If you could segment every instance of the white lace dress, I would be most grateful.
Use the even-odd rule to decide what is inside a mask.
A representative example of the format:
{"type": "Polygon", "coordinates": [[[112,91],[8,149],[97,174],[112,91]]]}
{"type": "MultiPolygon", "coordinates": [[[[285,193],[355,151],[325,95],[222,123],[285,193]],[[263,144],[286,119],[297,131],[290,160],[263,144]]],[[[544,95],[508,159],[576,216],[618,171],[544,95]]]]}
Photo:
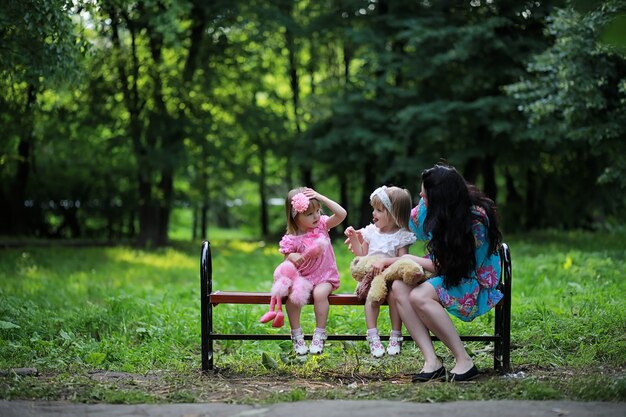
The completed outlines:
{"type": "Polygon", "coordinates": [[[397,256],[397,250],[403,247],[413,244],[416,240],[415,234],[407,229],[400,229],[393,233],[381,233],[379,229],[373,224],[371,224],[362,229],[362,236],[369,246],[368,255],[377,255],[385,257],[393,257],[397,256]]]}

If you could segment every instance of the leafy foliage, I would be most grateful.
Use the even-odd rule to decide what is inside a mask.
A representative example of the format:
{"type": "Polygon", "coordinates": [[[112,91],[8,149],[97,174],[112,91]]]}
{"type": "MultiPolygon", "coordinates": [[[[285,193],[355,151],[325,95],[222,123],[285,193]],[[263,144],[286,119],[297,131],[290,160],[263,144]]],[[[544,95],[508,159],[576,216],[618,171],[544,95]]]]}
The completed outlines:
{"type": "MultiPolygon", "coordinates": [[[[624,200],[614,196],[622,194],[625,186],[624,177],[626,166],[621,156],[624,151],[624,142],[626,66],[622,57],[598,42],[599,32],[617,15],[625,11],[624,5],[618,6],[619,2],[609,2],[591,13],[584,15],[570,9],[557,10],[551,17],[548,27],[548,33],[554,40],[551,46],[532,60],[522,81],[508,87],[509,93],[519,101],[521,110],[527,115],[529,128],[523,137],[527,140],[543,143],[546,152],[542,166],[537,169],[551,177],[550,185],[541,188],[543,194],[561,194],[559,202],[544,202],[544,212],[552,212],[563,205],[563,196],[570,202],[565,205],[576,205],[576,213],[569,213],[564,220],[571,222],[573,216],[605,216],[603,208],[623,204],[624,200]],[[571,187],[574,166],[579,173],[578,182],[581,187],[571,187]],[[569,189],[568,193],[558,193],[558,189],[569,189]]],[[[555,220],[546,219],[550,223],[555,220]]]]}
{"type": "Polygon", "coordinates": [[[407,187],[416,197],[422,169],[446,158],[497,201],[507,231],[541,228],[610,227],[623,223],[623,196],[624,54],[620,52],[618,24],[624,16],[623,2],[408,2],[356,0],[332,1],[211,1],[129,0],[72,2],[32,0],[12,3],[0,11],[0,75],[0,119],[6,139],[0,143],[0,196],[11,203],[0,208],[2,234],[13,236],[131,238],[143,245],[166,245],[172,211],[184,206],[193,209],[190,237],[206,236],[209,224],[224,227],[247,227],[266,237],[280,233],[283,227],[281,213],[273,204],[295,185],[312,184],[348,208],[350,225],[364,225],[370,218],[367,195],[382,182],[407,187]]]}
{"type": "MultiPolygon", "coordinates": [[[[0,41],[2,45],[2,59],[0,63],[0,74],[4,83],[8,80],[9,84],[24,82],[31,84],[39,84],[41,79],[49,81],[74,78],[78,75],[76,63],[78,59],[76,43],[81,41],[74,34],[74,27],[69,12],[72,3],[65,0],[29,0],[21,2],[5,2],[0,12],[0,41]]],[[[81,42],[82,48],[86,46],[81,42]]]]}

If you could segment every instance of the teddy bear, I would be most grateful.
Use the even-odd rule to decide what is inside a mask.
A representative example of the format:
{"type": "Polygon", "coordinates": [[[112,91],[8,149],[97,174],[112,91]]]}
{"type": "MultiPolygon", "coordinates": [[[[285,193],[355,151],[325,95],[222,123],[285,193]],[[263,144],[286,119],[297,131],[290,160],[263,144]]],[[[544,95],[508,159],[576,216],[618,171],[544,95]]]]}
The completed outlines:
{"type": "MultiPolygon", "coordinates": [[[[284,315],[282,311],[282,299],[288,295],[291,302],[301,307],[307,303],[314,285],[305,277],[301,274],[299,269],[290,261],[285,260],[276,267],[274,274],[274,283],[270,292],[271,296],[269,310],[258,320],[262,323],[266,323],[272,320],[272,327],[282,327],[284,323],[284,315]]],[[[313,259],[319,256],[328,245],[328,240],[321,238],[317,238],[310,242],[305,242],[306,249],[302,252],[303,262],[303,269],[313,259]]]]}
{"type": "Polygon", "coordinates": [[[353,278],[359,283],[355,292],[358,298],[376,303],[381,303],[385,301],[388,291],[388,285],[395,280],[401,280],[411,287],[416,286],[427,280],[430,274],[426,273],[422,267],[409,259],[399,259],[389,266],[380,274],[373,276],[371,272],[371,265],[382,257],[373,255],[375,256],[358,256],[354,258],[350,265],[350,271],[353,278]]]}

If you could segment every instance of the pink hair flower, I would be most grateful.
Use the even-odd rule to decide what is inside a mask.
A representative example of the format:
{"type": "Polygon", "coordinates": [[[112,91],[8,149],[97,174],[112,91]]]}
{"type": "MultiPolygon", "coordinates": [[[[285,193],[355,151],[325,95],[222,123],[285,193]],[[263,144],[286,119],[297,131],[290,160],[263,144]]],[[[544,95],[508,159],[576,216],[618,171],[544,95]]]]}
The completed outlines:
{"type": "Polygon", "coordinates": [[[305,212],[309,206],[309,201],[308,197],[306,197],[304,193],[299,193],[294,195],[292,199],[292,217],[295,217],[296,214],[305,212]]]}

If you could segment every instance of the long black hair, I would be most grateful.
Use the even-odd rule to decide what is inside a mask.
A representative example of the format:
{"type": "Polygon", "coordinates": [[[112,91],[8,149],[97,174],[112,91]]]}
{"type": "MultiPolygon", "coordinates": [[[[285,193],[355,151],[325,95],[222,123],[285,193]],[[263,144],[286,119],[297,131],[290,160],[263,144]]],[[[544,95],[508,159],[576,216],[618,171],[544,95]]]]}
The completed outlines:
{"type": "Polygon", "coordinates": [[[487,235],[489,244],[488,253],[493,253],[498,250],[502,240],[502,236],[499,229],[495,203],[490,199],[475,186],[467,183],[454,167],[442,164],[438,164],[422,172],[422,181],[428,205],[424,227],[426,233],[432,233],[432,237],[426,246],[433,260],[438,274],[444,275],[444,285],[449,288],[460,284],[462,278],[466,277],[476,269],[476,263],[475,254],[476,244],[472,229],[472,225],[475,220],[481,221],[487,229],[487,235]],[[487,217],[477,215],[471,210],[476,205],[484,210],[487,217]]]}

